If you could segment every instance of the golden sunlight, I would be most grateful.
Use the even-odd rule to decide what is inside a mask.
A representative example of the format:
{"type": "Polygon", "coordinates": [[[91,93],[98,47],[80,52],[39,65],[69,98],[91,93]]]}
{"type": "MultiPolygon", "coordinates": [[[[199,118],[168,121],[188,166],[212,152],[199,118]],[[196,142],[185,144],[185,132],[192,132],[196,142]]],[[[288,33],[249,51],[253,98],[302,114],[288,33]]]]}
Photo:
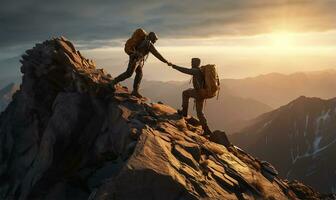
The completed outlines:
{"type": "Polygon", "coordinates": [[[284,49],[293,48],[295,45],[295,40],[296,42],[295,36],[293,33],[287,32],[276,32],[269,34],[268,37],[271,45],[275,48],[280,49],[284,49]]]}

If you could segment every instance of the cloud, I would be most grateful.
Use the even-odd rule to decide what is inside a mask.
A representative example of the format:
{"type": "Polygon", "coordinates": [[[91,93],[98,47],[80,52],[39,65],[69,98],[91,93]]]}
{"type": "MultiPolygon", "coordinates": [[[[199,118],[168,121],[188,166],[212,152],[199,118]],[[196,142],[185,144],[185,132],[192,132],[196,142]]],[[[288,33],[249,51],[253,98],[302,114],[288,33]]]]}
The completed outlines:
{"type": "Polygon", "coordinates": [[[334,29],[336,25],[334,22],[336,5],[336,1],[330,0],[276,0],[272,1],[266,0],[215,0],[211,1],[197,0],[177,0],[157,2],[153,0],[135,1],[137,0],[123,1],[99,0],[95,1],[89,0],[60,0],[56,1],[44,0],[14,1],[2,0],[0,10],[0,53],[16,46],[19,51],[21,46],[31,44],[55,36],[64,35],[72,40],[79,41],[83,47],[88,48],[103,46],[105,41],[110,41],[110,45],[118,45],[114,40],[127,37],[134,28],[141,27],[158,32],[160,37],[172,38],[187,37],[205,37],[223,35],[253,35],[272,31],[278,29],[288,29],[296,31],[322,31],[334,29]]]}

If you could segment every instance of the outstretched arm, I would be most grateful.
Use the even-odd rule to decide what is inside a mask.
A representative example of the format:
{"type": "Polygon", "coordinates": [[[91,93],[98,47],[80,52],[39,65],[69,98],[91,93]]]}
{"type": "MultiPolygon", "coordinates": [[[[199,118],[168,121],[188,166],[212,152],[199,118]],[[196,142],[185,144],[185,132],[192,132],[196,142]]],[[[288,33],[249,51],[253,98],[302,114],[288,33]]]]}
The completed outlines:
{"type": "Polygon", "coordinates": [[[199,70],[197,69],[189,68],[181,67],[176,65],[172,65],[173,68],[183,73],[191,75],[195,75],[198,74],[199,70]]]}
{"type": "Polygon", "coordinates": [[[152,43],[150,43],[149,46],[149,50],[156,58],[165,63],[169,63],[168,62],[156,49],[152,43]]]}

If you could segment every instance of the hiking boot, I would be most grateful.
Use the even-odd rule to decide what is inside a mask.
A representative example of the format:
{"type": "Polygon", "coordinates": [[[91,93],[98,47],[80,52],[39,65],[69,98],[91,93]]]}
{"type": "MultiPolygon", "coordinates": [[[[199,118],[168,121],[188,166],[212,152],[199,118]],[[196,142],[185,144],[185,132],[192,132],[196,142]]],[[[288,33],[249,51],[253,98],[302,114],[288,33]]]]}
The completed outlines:
{"type": "Polygon", "coordinates": [[[183,118],[182,110],[177,110],[177,114],[178,114],[180,118],[183,118]]]}
{"type": "Polygon", "coordinates": [[[109,87],[114,93],[116,89],[115,86],[116,84],[114,80],[113,80],[109,83],[109,87]]]}
{"type": "Polygon", "coordinates": [[[209,135],[213,133],[211,131],[208,127],[203,129],[203,134],[201,135],[206,136],[211,136],[209,135]]]}
{"type": "Polygon", "coordinates": [[[143,97],[138,91],[134,91],[130,94],[138,98],[143,98],[143,97]]]}

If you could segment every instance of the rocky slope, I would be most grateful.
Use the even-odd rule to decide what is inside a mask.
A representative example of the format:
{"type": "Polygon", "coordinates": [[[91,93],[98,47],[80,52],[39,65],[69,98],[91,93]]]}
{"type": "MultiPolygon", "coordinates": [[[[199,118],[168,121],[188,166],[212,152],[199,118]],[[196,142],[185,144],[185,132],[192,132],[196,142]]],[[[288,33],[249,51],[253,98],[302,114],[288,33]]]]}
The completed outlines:
{"type": "Polygon", "coordinates": [[[32,49],[27,51],[21,60],[22,64],[23,81],[20,90],[13,96],[13,100],[7,108],[0,116],[0,199],[157,199],[312,199],[328,199],[333,198],[321,195],[310,188],[298,182],[286,182],[276,177],[276,171],[270,164],[258,160],[229,144],[223,132],[217,131],[209,139],[202,136],[198,122],[195,118],[181,119],[175,114],[175,110],[166,105],[146,102],[129,95],[127,88],[118,86],[114,94],[106,85],[112,78],[101,70],[96,68],[93,62],[82,57],[70,42],[63,38],[57,38],[38,44],[32,49]]]}
{"type": "Polygon", "coordinates": [[[336,98],[328,100],[314,98],[300,97],[287,105],[259,117],[252,121],[249,127],[230,137],[234,142],[253,155],[269,161],[276,166],[282,176],[291,179],[297,179],[306,183],[323,192],[336,192],[336,176],[335,172],[336,166],[336,161],[333,159],[336,151],[336,98]]]}
{"type": "Polygon", "coordinates": [[[12,84],[9,84],[5,87],[0,90],[0,112],[4,110],[10,102],[12,98],[12,96],[18,89],[17,85],[13,84],[15,83],[10,83],[12,84]]]}

